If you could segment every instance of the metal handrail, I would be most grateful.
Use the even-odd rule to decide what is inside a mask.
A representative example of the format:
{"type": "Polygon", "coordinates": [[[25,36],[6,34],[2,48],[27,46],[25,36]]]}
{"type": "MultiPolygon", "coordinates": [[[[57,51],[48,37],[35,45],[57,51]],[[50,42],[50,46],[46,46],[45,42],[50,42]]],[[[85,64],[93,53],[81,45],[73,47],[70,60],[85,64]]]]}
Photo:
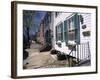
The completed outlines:
{"type": "MultiPolygon", "coordinates": [[[[75,46],[73,46],[72,50],[69,52],[69,54],[68,54],[69,56],[72,57],[71,59],[73,60],[73,57],[74,57],[74,60],[76,58],[77,62],[75,65],[77,64],[78,65],[80,61],[85,61],[90,59],[90,47],[89,47],[89,42],[86,43],[77,44],[75,46]],[[75,51],[74,49],[76,49],[75,51]],[[73,54],[75,54],[73,55],[73,54]],[[71,54],[72,54],[72,55],[71,54]]],[[[73,65],[70,65],[71,63],[70,63],[70,60],[69,60],[70,58],[68,59],[69,60],[69,66],[73,66],[73,65]]]]}
{"type": "Polygon", "coordinates": [[[75,48],[76,46],[77,45],[73,46],[72,50],[70,51],[68,55],[70,55],[75,48]]]}

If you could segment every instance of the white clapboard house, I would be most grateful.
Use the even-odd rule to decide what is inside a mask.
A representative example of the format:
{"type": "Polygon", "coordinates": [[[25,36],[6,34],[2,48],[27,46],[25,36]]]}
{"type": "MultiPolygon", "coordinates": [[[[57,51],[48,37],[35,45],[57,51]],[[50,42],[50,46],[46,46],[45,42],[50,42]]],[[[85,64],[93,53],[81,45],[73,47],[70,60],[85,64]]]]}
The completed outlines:
{"type": "Polygon", "coordinates": [[[67,55],[66,58],[70,56],[71,57],[77,59],[78,63],[80,60],[80,63],[87,61],[90,61],[90,46],[91,30],[91,14],[87,13],[74,13],[66,12],[68,13],[60,12],[53,12],[51,13],[52,19],[51,17],[52,21],[52,33],[53,31],[52,35],[53,33],[52,41],[52,45],[53,49],[58,51],[58,53],[56,54],[63,55],[67,55]]]}

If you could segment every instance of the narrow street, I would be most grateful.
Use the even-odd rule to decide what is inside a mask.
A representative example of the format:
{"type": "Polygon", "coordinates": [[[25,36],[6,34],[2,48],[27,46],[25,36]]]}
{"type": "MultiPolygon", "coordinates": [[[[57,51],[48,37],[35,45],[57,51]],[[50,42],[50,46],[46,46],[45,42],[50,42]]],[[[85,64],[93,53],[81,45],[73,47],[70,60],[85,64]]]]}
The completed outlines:
{"type": "Polygon", "coordinates": [[[55,68],[59,67],[63,67],[66,66],[64,67],[68,66],[68,62],[66,60],[60,61],[57,60],[56,55],[52,55],[51,56],[50,51],[42,52],[39,51],[39,48],[43,46],[42,45],[34,43],[32,43],[30,47],[30,49],[25,50],[29,52],[29,57],[25,60],[23,62],[23,68],[26,69],[30,69],[43,68],[52,68],[56,67],[55,68]],[[53,58],[54,57],[56,58],[53,58]]]}

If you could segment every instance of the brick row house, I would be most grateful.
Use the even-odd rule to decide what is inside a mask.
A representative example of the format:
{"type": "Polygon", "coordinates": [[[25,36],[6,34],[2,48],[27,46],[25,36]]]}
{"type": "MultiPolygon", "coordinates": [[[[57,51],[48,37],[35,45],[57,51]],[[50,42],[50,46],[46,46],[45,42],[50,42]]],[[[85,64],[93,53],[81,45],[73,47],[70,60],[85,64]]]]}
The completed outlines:
{"type": "Polygon", "coordinates": [[[52,25],[51,22],[52,24],[51,19],[51,12],[46,12],[46,13],[43,19],[41,20],[40,27],[39,29],[37,38],[39,43],[43,45],[41,49],[41,50],[45,51],[46,49],[50,50],[52,45],[51,36],[52,28],[51,30],[52,25]]]}

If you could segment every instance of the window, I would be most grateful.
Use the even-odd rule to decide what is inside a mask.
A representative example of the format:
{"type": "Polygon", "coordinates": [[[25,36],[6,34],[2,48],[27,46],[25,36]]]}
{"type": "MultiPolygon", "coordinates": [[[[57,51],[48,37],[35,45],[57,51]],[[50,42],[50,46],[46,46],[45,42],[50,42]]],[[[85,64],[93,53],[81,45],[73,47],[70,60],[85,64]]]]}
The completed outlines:
{"type": "Polygon", "coordinates": [[[68,40],[73,41],[75,40],[75,28],[74,23],[74,19],[73,18],[75,17],[70,17],[72,18],[68,19],[68,40]]]}
{"type": "Polygon", "coordinates": [[[67,45],[68,43],[68,41],[75,41],[76,43],[80,43],[80,24],[79,17],[77,13],[75,13],[72,17],[64,21],[64,40],[66,43],[67,45]]]}
{"type": "Polygon", "coordinates": [[[56,27],[56,41],[63,41],[63,23],[62,23],[57,26],[56,27]]]}
{"type": "Polygon", "coordinates": [[[56,41],[63,41],[61,42],[65,41],[67,45],[68,43],[68,41],[73,41],[77,43],[80,43],[80,22],[78,14],[76,14],[78,13],[74,14],[71,18],[67,19],[63,22],[56,26],[56,41]]]}
{"type": "Polygon", "coordinates": [[[74,22],[73,16],[72,18],[68,19],[68,30],[72,30],[75,29],[74,22]]]}
{"type": "Polygon", "coordinates": [[[55,17],[56,17],[62,12],[55,12],[55,17]]]}
{"type": "Polygon", "coordinates": [[[68,33],[68,40],[73,41],[75,41],[75,30],[68,33]]]}

